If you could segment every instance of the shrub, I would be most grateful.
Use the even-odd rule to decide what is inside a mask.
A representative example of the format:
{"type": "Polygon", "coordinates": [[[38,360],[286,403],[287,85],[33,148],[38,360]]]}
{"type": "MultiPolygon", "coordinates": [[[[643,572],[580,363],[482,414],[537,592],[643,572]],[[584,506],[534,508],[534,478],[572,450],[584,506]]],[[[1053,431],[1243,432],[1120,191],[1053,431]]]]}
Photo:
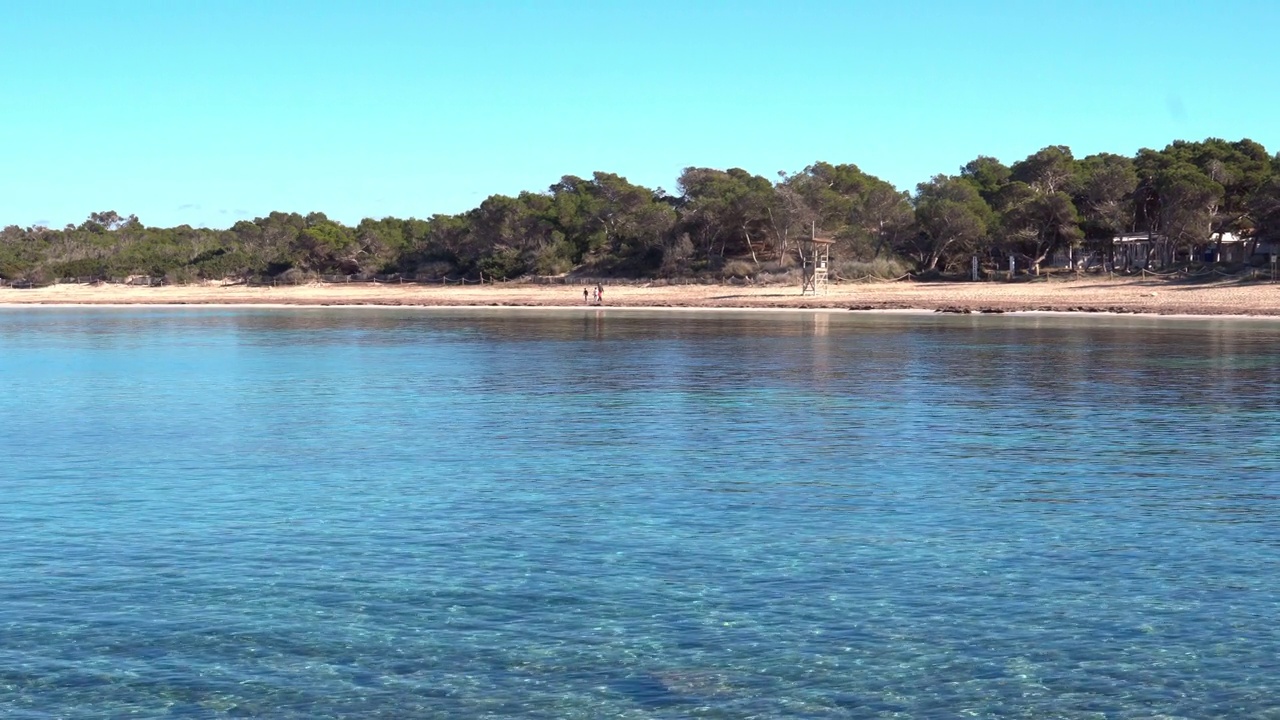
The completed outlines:
{"type": "Polygon", "coordinates": [[[541,275],[559,275],[564,274],[572,270],[575,264],[571,258],[572,248],[566,243],[561,242],[546,246],[537,252],[534,263],[535,271],[541,275]]]}
{"type": "Polygon", "coordinates": [[[51,275],[59,278],[80,277],[100,277],[106,275],[106,265],[102,260],[87,258],[79,259],[55,264],[49,267],[51,275]]]}
{"type": "Polygon", "coordinates": [[[761,266],[761,272],[774,274],[779,273],[784,273],[788,270],[797,266],[798,261],[793,255],[787,254],[777,259],[764,262],[761,266]]]}
{"type": "Polygon", "coordinates": [[[451,275],[457,271],[455,264],[451,262],[442,260],[434,260],[425,262],[417,266],[414,272],[415,277],[419,279],[427,279],[436,280],[451,275]]]}
{"type": "Polygon", "coordinates": [[[870,261],[838,261],[834,263],[835,276],[842,280],[856,280],[866,278],[893,279],[901,277],[909,272],[908,267],[898,260],[893,258],[877,258],[870,261]]]}
{"type": "Polygon", "coordinates": [[[478,268],[486,278],[491,278],[501,280],[517,277],[526,272],[527,266],[518,249],[507,247],[497,249],[491,254],[481,259],[478,264],[478,268]]]}
{"type": "Polygon", "coordinates": [[[690,268],[690,260],[693,256],[695,251],[692,241],[687,233],[683,233],[662,250],[662,255],[659,267],[659,274],[663,276],[672,276],[686,273],[690,268]]]}
{"type": "Polygon", "coordinates": [[[722,278],[751,278],[755,276],[757,272],[757,267],[748,261],[742,260],[729,260],[720,268],[720,274],[722,278]]]}
{"type": "Polygon", "coordinates": [[[255,259],[245,252],[239,249],[231,251],[219,251],[203,254],[192,261],[192,269],[201,277],[205,279],[216,280],[248,274],[257,269],[255,259]]]}
{"type": "Polygon", "coordinates": [[[282,284],[301,285],[316,280],[316,276],[312,273],[301,270],[297,268],[290,268],[275,278],[282,284]]]}
{"type": "Polygon", "coordinates": [[[770,283],[785,284],[800,284],[802,277],[801,269],[796,268],[792,268],[771,273],[767,276],[757,278],[770,283]]]}
{"type": "Polygon", "coordinates": [[[175,285],[184,285],[193,283],[198,280],[198,276],[195,270],[190,267],[182,267],[169,270],[164,276],[164,280],[166,284],[175,285]]]}

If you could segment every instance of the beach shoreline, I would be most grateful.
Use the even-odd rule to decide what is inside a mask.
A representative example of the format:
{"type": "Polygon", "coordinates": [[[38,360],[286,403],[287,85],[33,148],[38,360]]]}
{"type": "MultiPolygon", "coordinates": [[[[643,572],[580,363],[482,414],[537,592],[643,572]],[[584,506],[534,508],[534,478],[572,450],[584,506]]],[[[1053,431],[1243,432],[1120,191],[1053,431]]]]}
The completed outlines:
{"type": "Polygon", "coordinates": [[[212,283],[156,287],[63,284],[31,289],[0,288],[0,307],[61,306],[129,306],[350,307],[360,306],[445,308],[520,307],[552,309],[611,308],[666,309],[902,311],[997,314],[1023,312],[1280,317],[1280,283],[1232,281],[1196,282],[1147,278],[1084,278],[1046,282],[913,282],[832,284],[822,296],[802,296],[798,287],[778,285],[627,284],[605,285],[604,303],[582,302],[582,286],[573,284],[500,283],[450,287],[410,284],[345,283],[269,287],[212,283]]]}

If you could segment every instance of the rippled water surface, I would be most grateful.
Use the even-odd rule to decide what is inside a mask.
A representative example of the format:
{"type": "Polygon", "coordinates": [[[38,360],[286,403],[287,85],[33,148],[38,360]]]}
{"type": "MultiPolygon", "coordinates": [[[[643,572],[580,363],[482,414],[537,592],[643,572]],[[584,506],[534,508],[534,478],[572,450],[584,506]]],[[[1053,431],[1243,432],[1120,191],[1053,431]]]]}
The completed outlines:
{"type": "Polygon", "coordinates": [[[144,717],[411,718],[1280,717],[1280,324],[1272,321],[1032,317],[955,317],[757,312],[100,309],[0,310],[0,714],[7,718],[144,717]]]}

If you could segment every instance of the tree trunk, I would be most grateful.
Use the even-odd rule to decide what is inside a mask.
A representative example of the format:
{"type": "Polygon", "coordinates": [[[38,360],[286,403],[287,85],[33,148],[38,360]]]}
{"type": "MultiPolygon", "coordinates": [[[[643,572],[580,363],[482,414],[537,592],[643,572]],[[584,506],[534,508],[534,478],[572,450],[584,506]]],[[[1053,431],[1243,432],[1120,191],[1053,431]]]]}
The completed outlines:
{"type": "Polygon", "coordinates": [[[878,222],[877,233],[877,238],[873,254],[873,260],[878,259],[885,243],[884,221],[878,222]]]}

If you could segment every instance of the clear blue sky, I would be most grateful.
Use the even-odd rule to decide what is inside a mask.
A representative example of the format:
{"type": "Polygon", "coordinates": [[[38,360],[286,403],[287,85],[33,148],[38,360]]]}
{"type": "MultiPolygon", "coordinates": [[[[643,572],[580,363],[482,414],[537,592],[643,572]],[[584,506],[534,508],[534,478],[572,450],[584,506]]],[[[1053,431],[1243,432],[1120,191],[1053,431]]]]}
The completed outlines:
{"type": "Polygon", "coordinates": [[[320,211],[347,223],[387,215],[420,217],[466,210],[491,194],[545,189],[562,175],[604,170],[671,191],[683,166],[739,167],[771,177],[818,161],[851,162],[906,189],[984,153],[1011,163],[1048,144],[1068,144],[1079,157],[1102,150],[1127,154],[1181,139],[1248,137],[1280,151],[1280,63],[1269,45],[1280,25],[1280,4],[1272,0],[1208,2],[1033,2],[681,1],[483,2],[271,0],[4,0],[0,16],[0,225],[79,222],[94,210],[135,213],[148,225],[225,226],[273,211],[320,211]]]}

